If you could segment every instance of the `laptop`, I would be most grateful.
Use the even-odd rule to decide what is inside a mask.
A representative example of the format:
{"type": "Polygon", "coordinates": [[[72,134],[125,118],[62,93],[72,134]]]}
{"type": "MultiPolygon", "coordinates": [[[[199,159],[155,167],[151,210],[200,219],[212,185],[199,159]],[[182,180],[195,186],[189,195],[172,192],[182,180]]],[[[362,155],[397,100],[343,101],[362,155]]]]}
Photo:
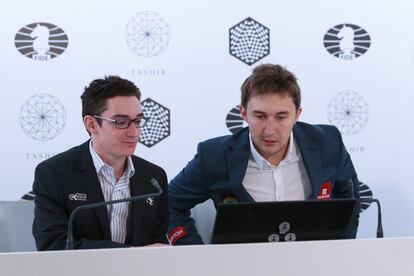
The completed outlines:
{"type": "Polygon", "coordinates": [[[332,199],[327,200],[286,201],[272,202],[239,203],[221,204],[218,207],[211,240],[212,244],[235,243],[274,242],[320,240],[343,239],[349,238],[349,232],[351,224],[357,214],[357,204],[355,199],[332,199]]]}

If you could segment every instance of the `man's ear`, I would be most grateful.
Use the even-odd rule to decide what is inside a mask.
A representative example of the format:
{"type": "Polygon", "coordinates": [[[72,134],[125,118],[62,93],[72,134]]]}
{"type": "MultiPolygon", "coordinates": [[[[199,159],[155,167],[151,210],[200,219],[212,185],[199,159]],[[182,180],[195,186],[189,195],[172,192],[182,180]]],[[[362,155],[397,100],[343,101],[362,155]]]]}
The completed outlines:
{"type": "Polygon", "coordinates": [[[242,105],[241,104],[239,108],[240,114],[241,116],[246,123],[247,123],[247,112],[246,108],[242,105]]]}
{"type": "Polygon", "coordinates": [[[86,129],[89,133],[95,133],[97,128],[97,124],[96,120],[92,117],[88,115],[86,115],[83,120],[84,124],[84,125],[86,129]]]}
{"type": "Polygon", "coordinates": [[[298,121],[300,116],[302,112],[302,107],[301,106],[297,109],[295,121],[296,123],[298,121]]]}

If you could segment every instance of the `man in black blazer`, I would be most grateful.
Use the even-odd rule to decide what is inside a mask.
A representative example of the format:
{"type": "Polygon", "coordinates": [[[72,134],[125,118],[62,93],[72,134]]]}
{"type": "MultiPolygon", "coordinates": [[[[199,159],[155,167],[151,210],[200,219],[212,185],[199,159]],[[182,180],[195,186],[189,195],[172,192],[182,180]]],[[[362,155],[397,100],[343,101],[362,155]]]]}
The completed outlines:
{"type": "Polygon", "coordinates": [[[68,220],[71,213],[76,207],[85,204],[114,200],[157,192],[150,182],[152,178],[157,180],[163,190],[161,197],[148,197],[141,201],[119,203],[98,208],[83,210],[76,215],[73,228],[75,248],[109,248],[147,245],[166,242],[165,234],[168,226],[168,211],[167,176],[163,169],[143,159],[133,155],[140,136],[140,132],[146,121],[143,114],[140,102],[141,91],[131,82],[116,76],[110,76],[95,80],[82,93],[82,114],[85,127],[91,137],[87,142],[55,156],[39,164],[36,169],[33,189],[35,196],[35,216],[33,226],[33,233],[38,250],[64,250],[68,229],[68,220]]]}

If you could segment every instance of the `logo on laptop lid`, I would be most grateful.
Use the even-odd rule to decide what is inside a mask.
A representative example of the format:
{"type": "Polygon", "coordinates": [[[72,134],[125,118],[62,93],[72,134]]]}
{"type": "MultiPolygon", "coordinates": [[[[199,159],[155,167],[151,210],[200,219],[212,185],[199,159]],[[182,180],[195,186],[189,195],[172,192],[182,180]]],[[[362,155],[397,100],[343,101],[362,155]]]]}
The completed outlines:
{"type": "Polygon", "coordinates": [[[331,189],[331,182],[330,180],[322,184],[318,195],[317,198],[319,200],[323,200],[330,199],[331,189]]]}
{"type": "Polygon", "coordinates": [[[285,221],[281,223],[280,223],[278,228],[279,232],[278,234],[276,233],[274,233],[268,236],[268,241],[271,242],[281,242],[285,241],[287,242],[296,241],[296,234],[288,231],[292,230],[291,229],[291,225],[290,222],[285,221]]]}

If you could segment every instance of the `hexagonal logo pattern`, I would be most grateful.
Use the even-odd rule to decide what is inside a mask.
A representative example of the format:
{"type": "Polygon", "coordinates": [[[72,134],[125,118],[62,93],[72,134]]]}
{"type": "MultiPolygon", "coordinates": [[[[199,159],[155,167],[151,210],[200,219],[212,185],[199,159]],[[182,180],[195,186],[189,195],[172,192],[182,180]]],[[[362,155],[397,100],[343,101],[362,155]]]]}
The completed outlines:
{"type": "Polygon", "coordinates": [[[141,102],[143,110],[144,117],[148,119],[147,123],[141,130],[140,143],[148,147],[151,147],[158,143],[170,135],[170,110],[166,107],[155,101],[149,98],[141,102]]]}
{"type": "Polygon", "coordinates": [[[255,20],[249,17],[234,26],[229,29],[229,48],[230,54],[241,61],[250,66],[266,56],[270,54],[270,32],[268,28],[255,20]]]}

